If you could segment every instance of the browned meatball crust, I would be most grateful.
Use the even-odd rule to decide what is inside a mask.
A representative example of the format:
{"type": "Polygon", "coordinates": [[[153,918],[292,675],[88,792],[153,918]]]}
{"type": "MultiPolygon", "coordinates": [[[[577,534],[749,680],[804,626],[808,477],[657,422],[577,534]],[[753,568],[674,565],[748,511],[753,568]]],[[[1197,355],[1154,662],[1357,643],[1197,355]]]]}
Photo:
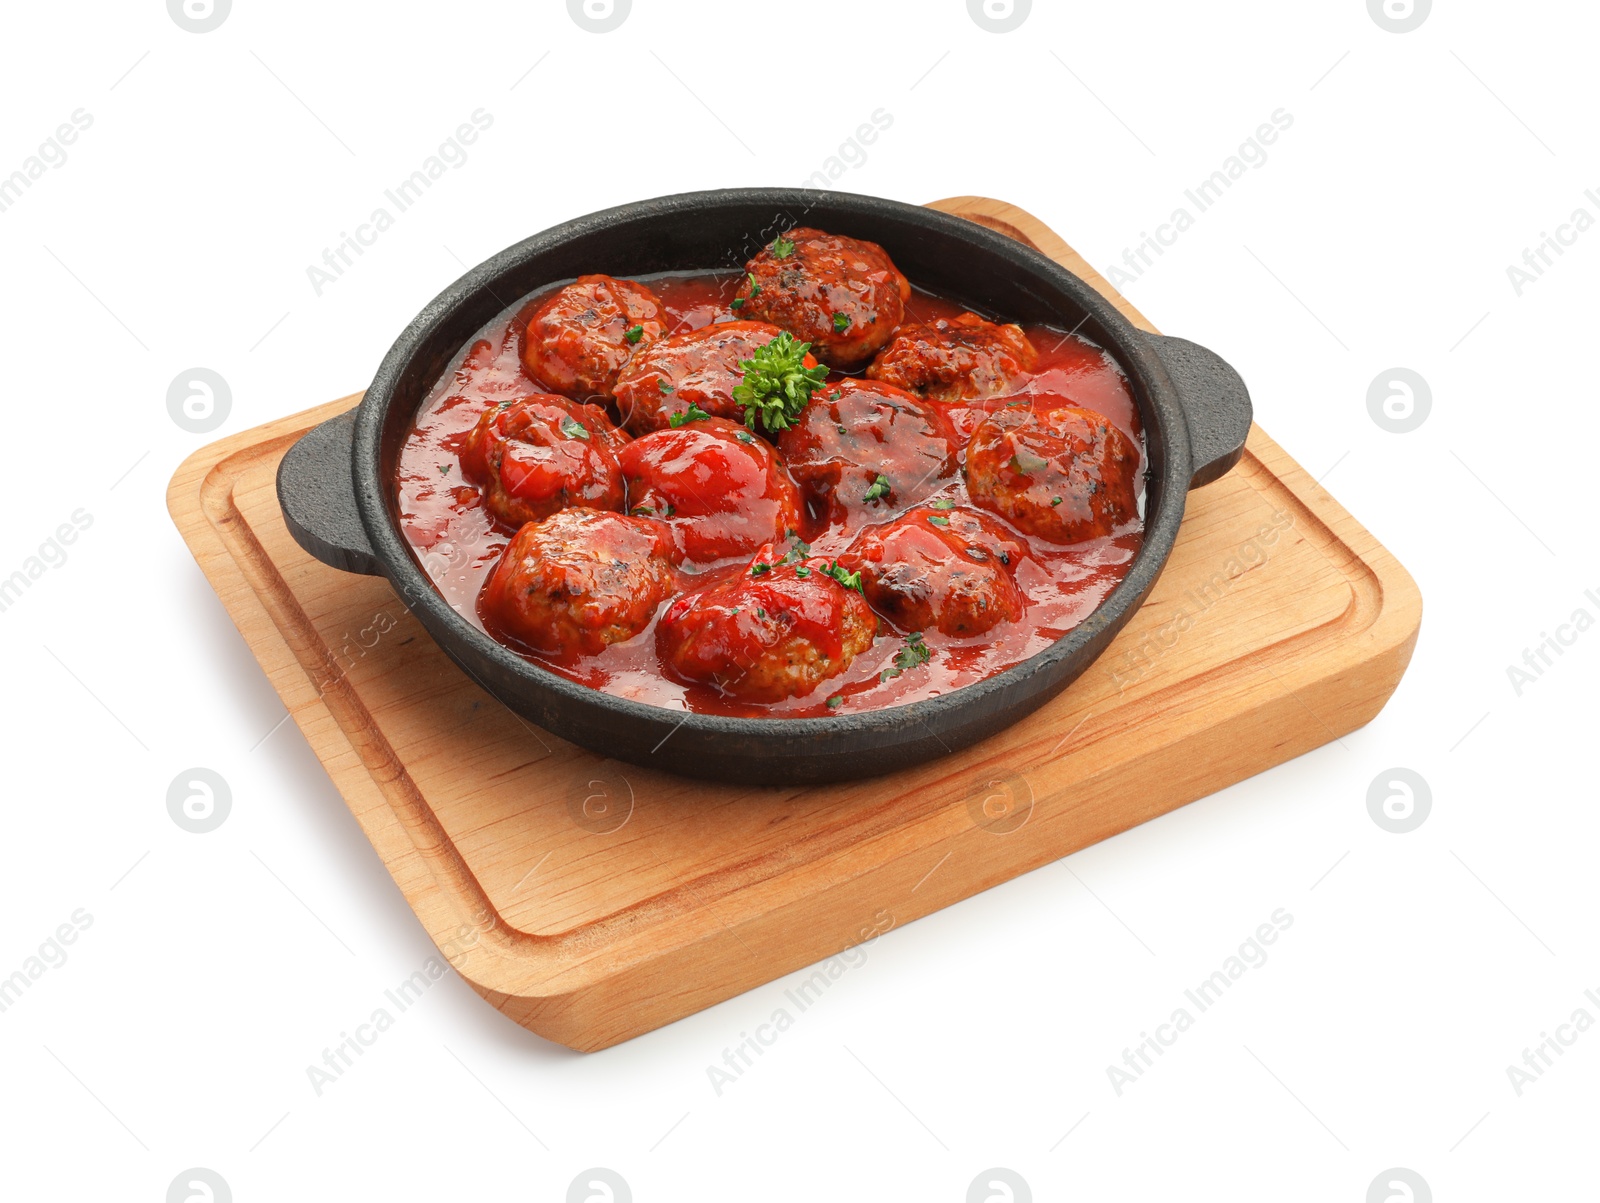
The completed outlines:
{"type": "Polygon", "coordinates": [[[980,399],[1012,392],[1037,362],[1037,351],[1017,324],[994,324],[968,311],[953,320],[903,324],[866,370],[866,376],[897,386],[924,398],[941,402],[980,399]]]}
{"type": "Polygon", "coordinates": [[[764,546],[749,566],[719,575],[714,583],[678,598],[664,614],[657,628],[658,649],[668,673],[684,683],[708,685],[725,695],[748,701],[769,702],[810,694],[825,680],[840,674],[874,641],[878,620],[859,591],[841,582],[825,558],[802,559],[803,553],[780,554],[771,544],[764,546]]]}
{"type": "Polygon", "coordinates": [[[912,503],[937,491],[956,472],[958,447],[953,433],[937,407],[885,383],[847,379],[817,389],[793,426],[781,433],[777,445],[816,519],[854,524],[912,503]]]}
{"type": "Polygon", "coordinates": [[[978,425],[967,451],[968,492],[976,504],[1007,518],[1021,530],[1054,543],[1071,543],[1111,534],[1118,526],[1137,516],[1137,471],[1140,454],[1131,439],[1101,414],[1067,405],[1036,412],[1023,404],[1004,407],[978,425]]]}
{"type": "Polygon", "coordinates": [[[665,336],[669,319],[664,307],[649,289],[640,284],[603,275],[585,275],[540,303],[528,317],[521,344],[521,360],[527,373],[545,388],[579,401],[610,400],[618,373],[632,354],[665,336]]]}
{"type": "Polygon", "coordinates": [[[866,361],[887,342],[902,319],[911,286],[879,245],[807,228],[795,228],[778,237],[747,263],[745,279],[733,304],[740,317],[770,322],[809,343],[818,359],[834,367],[850,367],[866,361]]]}
{"type": "Polygon", "coordinates": [[[507,547],[480,594],[479,609],[486,624],[549,656],[569,660],[580,654],[596,654],[609,645],[631,639],[647,627],[659,607],[674,591],[677,554],[669,530],[660,521],[578,507],[563,510],[544,521],[525,524],[507,547]]]}
{"type": "Polygon", "coordinates": [[[535,394],[487,409],[468,436],[460,453],[463,475],[482,486],[485,507],[499,520],[513,527],[544,518],[567,505],[584,505],[599,509],[621,509],[626,495],[623,474],[617,456],[629,437],[614,427],[605,411],[594,405],[580,404],[555,394],[535,394]]]}
{"type": "Polygon", "coordinates": [[[746,413],[732,395],[744,377],[742,362],[783,332],[775,325],[753,321],[722,322],[663,339],[633,356],[620,372],[615,385],[615,400],[624,425],[637,435],[668,428],[674,415],[682,419],[694,405],[707,414],[743,423],[746,413]]]}
{"type": "Polygon", "coordinates": [[[936,630],[957,637],[981,634],[1003,621],[1018,621],[1026,603],[1013,575],[1028,551],[1025,543],[994,518],[978,511],[953,507],[948,500],[915,507],[893,522],[866,528],[839,560],[846,569],[860,572],[865,596],[875,610],[904,631],[936,630]]]}

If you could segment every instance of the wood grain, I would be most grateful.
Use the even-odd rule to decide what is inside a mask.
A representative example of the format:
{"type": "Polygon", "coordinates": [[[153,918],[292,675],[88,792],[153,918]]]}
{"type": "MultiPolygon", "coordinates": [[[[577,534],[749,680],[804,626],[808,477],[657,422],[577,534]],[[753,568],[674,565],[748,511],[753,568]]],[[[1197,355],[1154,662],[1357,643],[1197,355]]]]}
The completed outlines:
{"type": "MultiPolygon", "coordinates": [[[[424,926],[466,981],[514,1021],[577,1050],[604,1048],[843,950],[890,921],[903,924],[1326,743],[1371,720],[1395,688],[1412,654],[1422,608],[1415,584],[1395,560],[1258,427],[1237,470],[1192,496],[1179,539],[1157,588],[1099,664],[1047,707],[976,748],[885,779],[809,789],[722,787],[604,760],[532,727],[489,697],[445,659],[383,580],[342,574],[311,559],[288,536],[275,500],[274,475],[283,452],[304,430],[360,401],[356,395],[230,437],[191,455],[171,480],[168,507],[195,557],[424,926]]],[[[1152,327],[1059,237],[1027,213],[998,201],[962,196],[934,204],[1031,243],[1091,282],[1138,325],[1152,327]]]]}

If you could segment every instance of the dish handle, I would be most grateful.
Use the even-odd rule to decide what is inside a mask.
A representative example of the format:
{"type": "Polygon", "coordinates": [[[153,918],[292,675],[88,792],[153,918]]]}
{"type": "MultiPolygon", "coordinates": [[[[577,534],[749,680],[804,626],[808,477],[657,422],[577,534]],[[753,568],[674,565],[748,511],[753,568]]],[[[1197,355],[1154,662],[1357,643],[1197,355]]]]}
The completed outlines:
{"type": "Polygon", "coordinates": [[[1233,367],[1211,350],[1182,338],[1150,334],[1151,343],[1178,392],[1189,433],[1193,465],[1190,488],[1197,488],[1221,478],[1240,461],[1253,420],[1253,408],[1246,385],[1233,367]]]}
{"type": "Polygon", "coordinates": [[[280,462],[276,482],[279,504],[289,531],[299,546],[326,565],[349,572],[375,576],[383,574],[357,509],[354,486],[352,444],[356,410],[351,410],[325,421],[305,434],[291,447],[280,462]]]}

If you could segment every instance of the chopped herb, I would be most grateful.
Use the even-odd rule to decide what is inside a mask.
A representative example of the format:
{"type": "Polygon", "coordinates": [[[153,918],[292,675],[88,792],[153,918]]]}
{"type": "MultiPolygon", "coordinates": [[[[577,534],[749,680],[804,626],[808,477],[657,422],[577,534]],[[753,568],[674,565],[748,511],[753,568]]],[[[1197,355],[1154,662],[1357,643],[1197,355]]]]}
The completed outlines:
{"type": "Polygon", "coordinates": [[[746,302],[746,298],[741,297],[737,297],[730,302],[730,308],[734,310],[742,309],[746,302]]]}
{"type": "Polygon", "coordinates": [[[879,473],[864,495],[863,501],[868,503],[887,496],[891,490],[890,483],[886,476],[879,473]]]}
{"type": "Polygon", "coordinates": [[[729,616],[735,616],[741,612],[742,607],[736,606],[729,611],[729,616]]]}
{"type": "Polygon", "coordinates": [[[795,568],[795,575],[802,579],[808,578],[811,574],[810,568],[804,565],[797,565],[795,568]]]}
{"type": "Polygon", "coordinates": [[[650,517],[654,515],[653,508],[646,506],[635,506],[629,511],[631,516],[639,516],[650,517]]]}
{"type": "Polygon", "coordinates": [[[836,560],[832,565],[826,567],[823,571],[824,575],[830,576],[846,588],[855,590],[864,594],[859,571],[852,573],[844,569],[836,560]]]}
{"type": "Polygon", "coordinates": [[[842,704],[843,700],[842,695],[835,695],[827,699],[826,706],[830,709],[836,709],[842,704]]]}
{"type": "Polygon", "coordinates": [[[788,258],[795,250],[795,242],[786,239],[780,234],[769,247],[775,258],[780,260],[788,258]]]}
{"type": "Polygon", "coordinates": [[[832,316],[832,322],[833,330],[837,333],[843,333],[850,327],[851,323],[849,316],[841,312],[835,312],[832,316]]]}
{"type": "Polygon", "coordinates": [[[751,565],[750,572],[751,576],[757,576],[762,575],[770,571],[774,565],[764,561],[756,561],[751,565]]]}
{"type": "Polygon", "coordinates": [[[624,333],[624,337],[627,342],[631,344],[638,344],[644,334],[643,325],[637,324],[627,329],[624,333]]]}
{"type": "Polygon", "coordinates": [[[576,419],[570,416],[565,416],[560,423],[560,430],[567,437],[588,440],[590,436],[586,427],[576,419]]]}
{"type": "Polygon", "coordinates": [[[665,507],[663,516],[669,518],[675,516],[675,508],[669,501],[665,507]]]}
{"type": "Polygon", "coordinates": [[[885,682],[899,675],[903,672],[927,662],[932,651],[926,646],[922,632],[913,632],[905,638],[905,645],[895,656],[891,667],[885,668],[880,674],[880,682],[885,682]]]}
{"type": "Polygon", "coordinates": [[[669,423],[671,428],[678,429],[690,422],[703,419],[709,419],[711,415],[699,408],[697,404],[691,402],[687,410],[669,416],[669,423]]]}
{"type": "Polygon", "coordinates": [[[1030,474],[1045,468],[1048,464],[1047,460],[1024,450],[1020,450],[1015,453],[1010,462],[1011,466],[1019,473],[1030,474]]]}
{"type": "Polygon", "coordinates": [[[758,607],[755,612],[758,618],[764,619],[767,617],[766,612],[763,607],[758,607]]]}
{"type": "Polygon", "coordinates": [[[845,426],[841,425],[836,425],[836,428],[839,434],[843,436],[847,436],[848,432],[845,426]]]}
{"type": "Polygon", "coordinates": [[[750,287],[749,295],[752,299],[762,291],[761,285],[755,279],[754,275],[746,273],[750,287]]]}
{"type": "Polygon", "coordinates": [[[747,444],[753,444],[755,440],[753,436],[748,431],[740,430],[736,432],[736,439],[742,443],[747,444]]]}
{"type": "Polygon", "coordinates": [[[807,367],[803,364],[811,344],[797,341],[787,332],[782,332],[738,364],[744,373],[742,382],[732,390],[733,400],[745,410],[745,425],[754,430],[758,416],[766,430],[774,433],[788,428],[808,402],[812,391],[825,381],[828,370],[825,366],[807,367]]]}
{"type": "Polygon", "coordinates": [[[954,501],[947,498],[939,498],[933,500],[928,503],[931,508],[942,510],[949,510],[953,509],[955,505],[954,501]]]}
{"type": "Polygon", "coordinates": [[[439,471],[442,476],[448,475],[451,469],[451,465],[447,464],[439,466],[439,471]]]}
{"type": "Polygon", "coordinates": [[[942,528],[947,528],[950,523],[949,517],[942,515],[930,515],[928,518],[929,523],[942,528]]]}
{"type": "Polygon", "coordinates": [[[1051,503],[1052,506],[1057,506],[1061,504],[1062,498],[1058,496],[1052,498],[1051,503]]]}
{"type": "Polygon", "coordinates": [[[662,377],[658,377],[658,389],[663,394],[670,394],[675,391],[673,386],[667,382],[666,378],[662,377]]]}

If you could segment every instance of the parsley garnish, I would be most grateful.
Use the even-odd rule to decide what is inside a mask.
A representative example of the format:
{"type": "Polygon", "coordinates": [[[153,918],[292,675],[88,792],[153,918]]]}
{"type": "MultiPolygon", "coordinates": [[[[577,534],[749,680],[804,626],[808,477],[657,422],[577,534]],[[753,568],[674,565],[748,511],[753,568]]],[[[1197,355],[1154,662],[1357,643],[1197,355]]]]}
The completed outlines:
{"type": "Polygon", "coordinates": [[[671,415],[668,420],[671,428],[678,429],[690,422],[702,419],[709,419],[711,415],[699,408],[697,404],[691,402],[687,410],[671,415]]]}
{"type": "Polygon", "coordinates": [[[787,332],[783,332],[753,352],[750,358],[740,361],[739,366],[744,371],[743,381],[732,390],[733,400],[745,410],[745,425],[753,431],[759,416],[766,430],[774,433],[788,428],[808,402],[812,391],[826,380],[828,369],[824,366],[806,368],[803,363],[811,344],[797,341],[787,332]]]}
{"type": "Polygon", "coordinates": [[[830,709],[836,709],[842,704],[843,700],[842,695],[835,695],[827,699],[826,706],[830,709]]]}
{"type": "MultiPolygon", "coordinates": [[[[781,567],[797,563],[810,555],[810,546],[791,530],[788,535],[793,544],[786,553],[775,561],[769,562],[759,560],[752,564],[750,571],[752,576],[761,575],[776,567],[781,567]]],[[[803,578],[810,575],[810,568],[802,566],[796,569],[797,575],[803,578]]]]}
{"type": "Polygon", "coordinates": [[[730,302],[730,308],[734,310],[740,310],[746,303],[746,299],[742,297],[737,297],[730,302]]]}
{"type": "Polygon", "coordinates": [[[776,259],[783,260],[793,254],[795,247],[795,243],[779,235],[769,247],[776,259]]]}
{"type": "Polygon", "coordinates": [[[1057,506],[1061,504],[1062,498],[1058,496],[1052,498],[1051,503],[1052,506],[1057,506]]]}
{"type": "Polygon", "coordinates": [[[560,423],[560,430],[566,437],[588,440],[590,436],[586,427],[576,419],[570,416],[565,416],[560,423]]]}
{"type": "Polygon", "coordinates": [[[753,274],[747,274],[750,287],[750,292],[749,294],[752,299],[761,292],[761,285],[757,283],[753,274]]]}
{"type": "Polygon", "coordinates": [[[653,516],[654,512],[652,508],[647,506],[635,506],[629,511],[631,516],[642,516],[649,517],[653,516]]]}
{"type": "Polygon", "coordinates": [[[884,669],[880,674],[880,682],[885,682],[899,675],[903,672],[927,662],[932,651],[926,646],[922,632],[913,632],[905,638],[905,646],[895,656],[892,666],[884,669]]]}
{"type": "Polygon", "coordinates": [[[832,322],[833,330],[837,333],[842,333],[850,327],[851,323],[849,316],[841,312],[835,312],[832,316],[832,322]]]}
{"type": "Polygon", "coordinates": [[[624,337],[627,342],[631,344],[637,344],[641,339],[644,333],[642,325],[637,324],[627,329],[624,333],[624,337]]]}
{"type": "Polygon", "coordinates": [[[878,474],[864,495],[863,501],[869,503],[880,498],[885,497],[890,493],[891,489],[890,483],[885,475],[878,474]]]}
{"type": "Polygon", "coordinates": [[[742,443],[747,444],[753,444],[755,440],[751,434],[744,430],[736,431],[736,439],[742,443]]]}
{"type": "Polygon", "coordinates": [[[1019,473],[1030,474],[1045,468],[1048,464],[1048,460],[1023,450],[1017,450],[1010,462],[1012,467],[1019,473]]]}
{"type": "Polygon", "coordinates": [[[844,569],[836,560],[833,564],[823,569],[823,574],[831,577],[844,587],[864,594],[859,571],[852,573],[844,569]]]}
{"type": "Polygon", "coordinates": [[[670,394],[675,391],[673,386],[667,382],[666,377],[658,377],[658,390],[663,394],[670,394]]]}
{"type": "Polygon", "coordinates": [[[950,510],[954,508],[955,503],[951,500],[947,498],[940,498],[931,501],[928,503],[931,508],[942,510],[950,510]]]}
{"type": "Polygon", "coordinates": [[[939,527],[948,527],[950,521],[948,517],[943,515],[928,515],[928,521],[932,524],[939,527]]]}
{"type": "Polygon", "coordinates": [[[448,475],[451,469],[451,465],[447,464],[439,466],[439,471],[441,475],[448,475]]]}
{"type": "Polygon", "coordinates": [[[796,565],[795,570],[796,576],[802,579],[808,578],[811,574],[810,568],[804,565],[796,565]]]}

